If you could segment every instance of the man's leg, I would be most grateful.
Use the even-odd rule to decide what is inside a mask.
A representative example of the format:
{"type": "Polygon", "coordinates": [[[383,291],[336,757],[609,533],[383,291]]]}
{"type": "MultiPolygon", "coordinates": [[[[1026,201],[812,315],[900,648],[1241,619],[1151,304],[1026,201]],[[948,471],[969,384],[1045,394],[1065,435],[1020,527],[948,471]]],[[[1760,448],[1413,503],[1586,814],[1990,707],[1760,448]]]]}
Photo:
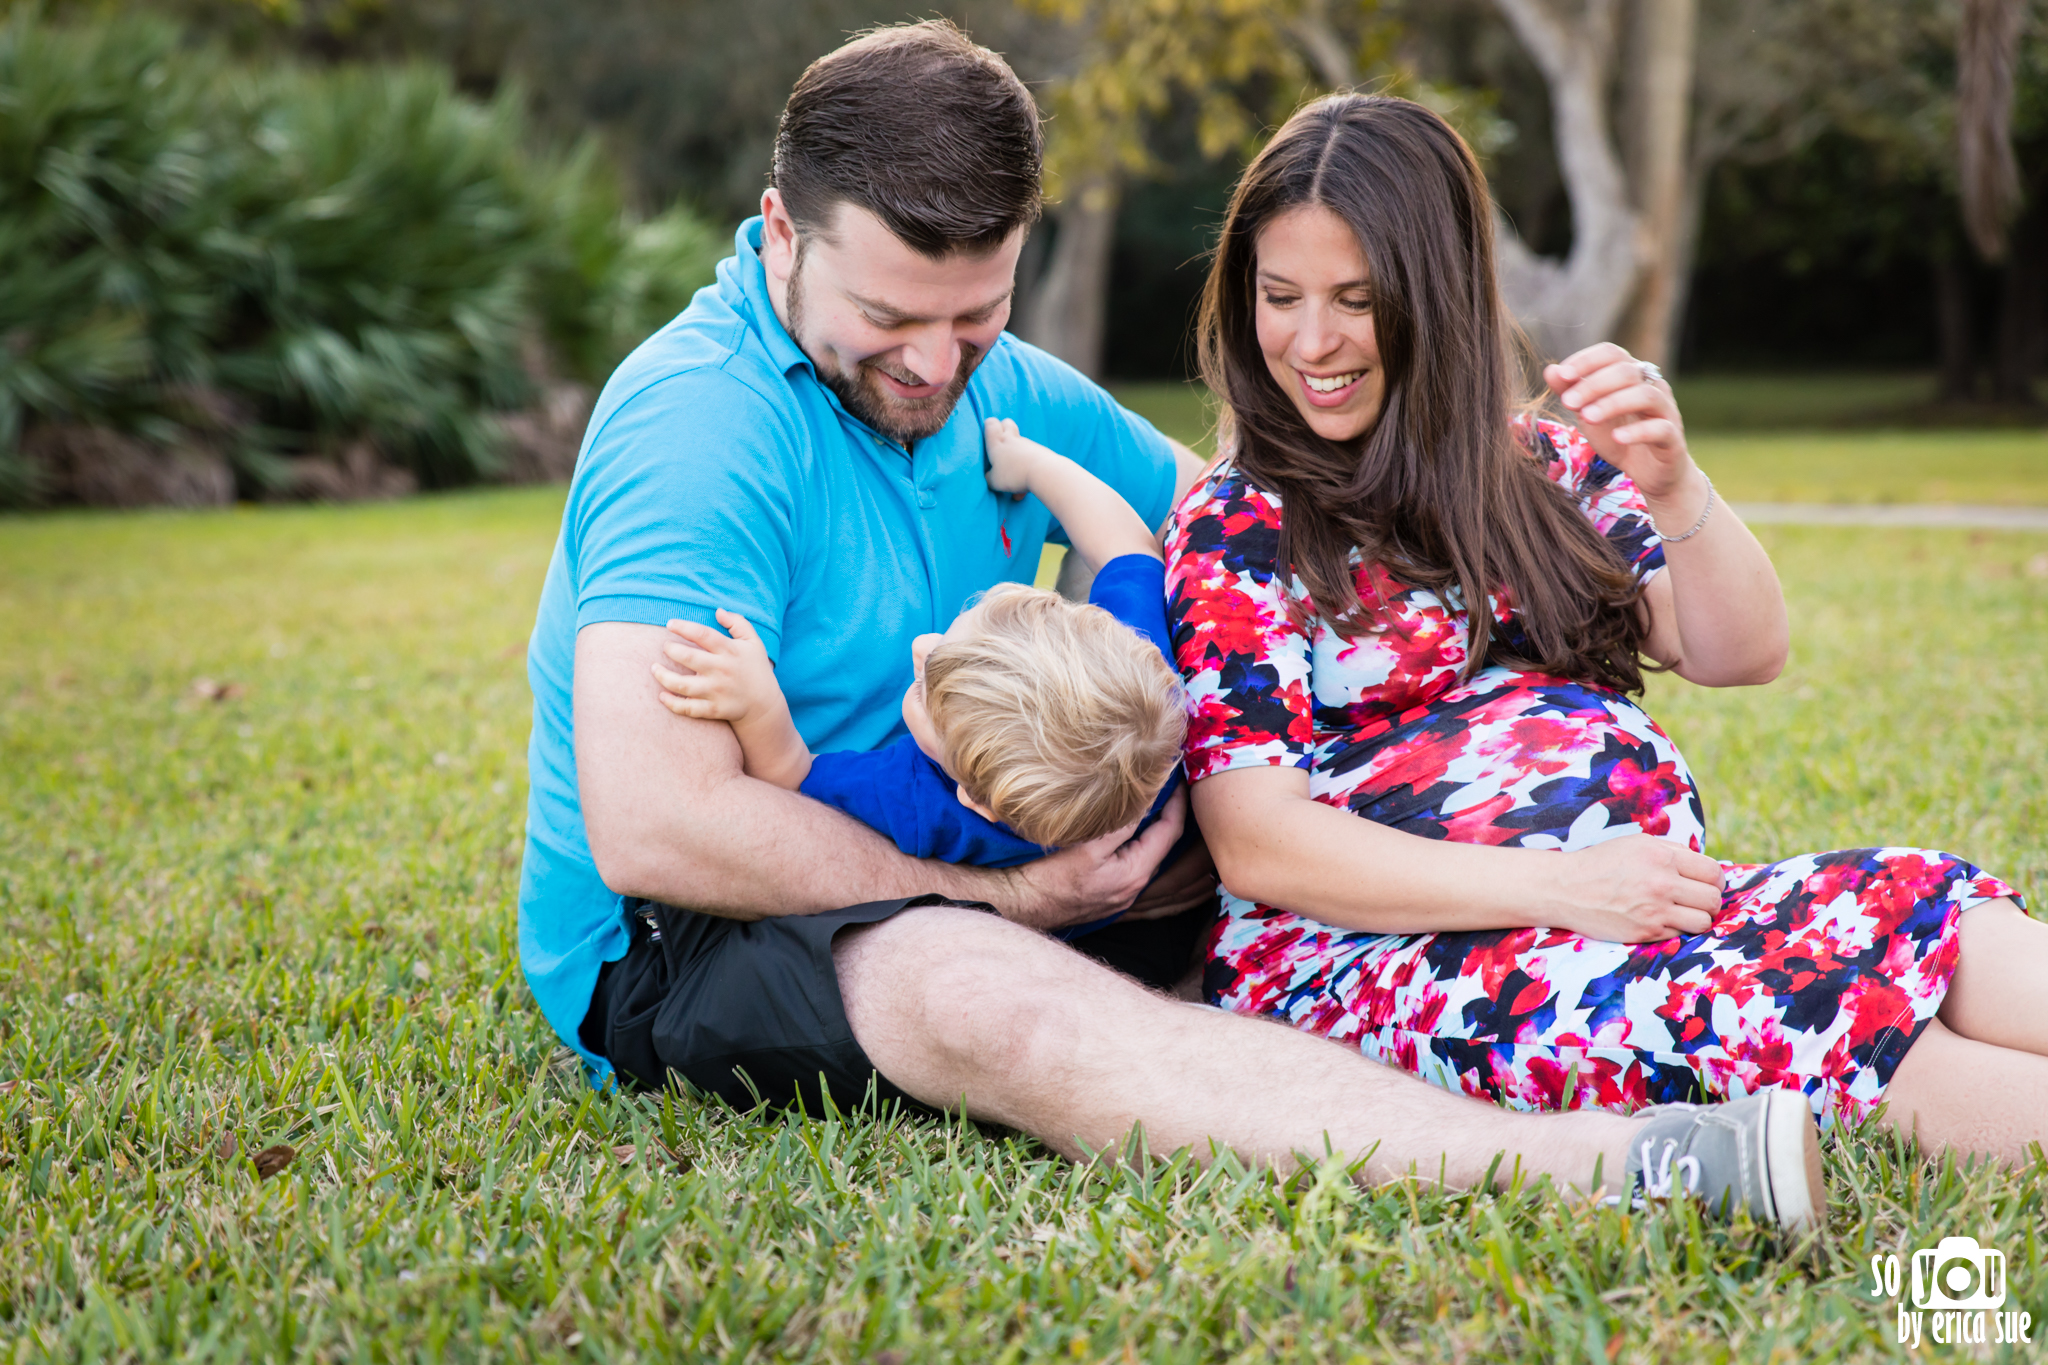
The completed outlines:
{"type": "Polygon", "coordinates": [[[1480,1183],[1500,1152],[1503,1175],[1516,1168],[1590,1191],[1597,1167],[1608,1190],[1620,1189],[1630,1142],[1646,1121],[1593,1111],[1548,1115],[1517,1113],[1434,1088],[1345,1047],[1281,1025],[1166,999],[1038,934],[982,913],[929,906],[841,933],[833,946],[838,980],[855,1037],[881,1074],[919,1100],[1015,1128],[1070,1156],[1108,1149],[1142,1121],[1146,1143],[1157,1152],[1189,1147],[1204,1155],[1212,1138],[1249,1162],[1285,1166],[1298,1153],[1319,1157],[1327,1147],[1354,1159],[1372,1152],[1363,1174],[1375,1183],[1413,1173],[1464,1188],[1480,1183]]]}

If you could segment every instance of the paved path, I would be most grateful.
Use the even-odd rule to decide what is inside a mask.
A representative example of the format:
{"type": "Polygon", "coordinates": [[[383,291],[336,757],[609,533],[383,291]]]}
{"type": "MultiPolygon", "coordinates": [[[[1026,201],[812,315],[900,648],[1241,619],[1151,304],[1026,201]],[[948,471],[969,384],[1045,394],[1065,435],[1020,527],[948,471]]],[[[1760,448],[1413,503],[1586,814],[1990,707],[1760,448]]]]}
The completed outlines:
{"type": "Polygon", "coordinates": [[[1958,528],[2048,531],[2048,507],[1953,504],[1831,504],[1743,502],[1733,504],[1744,521],[1751,524],[1787,524],[1958,528]]]}

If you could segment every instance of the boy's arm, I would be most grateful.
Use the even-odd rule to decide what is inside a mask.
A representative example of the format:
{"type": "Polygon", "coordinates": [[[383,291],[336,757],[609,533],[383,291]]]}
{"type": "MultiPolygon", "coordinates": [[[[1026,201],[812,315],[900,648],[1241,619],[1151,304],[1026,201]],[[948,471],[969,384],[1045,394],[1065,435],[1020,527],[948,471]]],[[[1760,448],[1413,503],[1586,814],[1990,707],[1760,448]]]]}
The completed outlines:
{"type": "Polygon", "coordinates": [[[920,858],[981,867],[1006,868],[1043,857],[1045,850],[960,804],[953,780],[921,754],[913,738],[906,736],[876,751],[817,754],[799,791],[849,815],[890,838],[900,852],[920,858]]]}
{"type": "Polygon", "coordinates": [[[690,671],[684,674],[653,664],[662,703],[678,716],[728,722],[740,744],[745,775],[787,790],[797,790],[810,771],[813,759],[797,730],[763,645],[750,623],[735,613],[721,609],[715,615],[731,636],[687,620],[672,620],[667,624],[672,638],[663,646],[666,657],[690,671]]]}
{"type": "Polygon", "coordinates": [[[1159,543],[1136,511],[1114,489],[1074,461],[1020,435],[1014,420],[992,418],[984,425],[989,485],[998,491],[1037,495],[1065,530],[1073,549],[1097,570],[1115,558],[1136,553],[1160,559],[1159,543]]]}

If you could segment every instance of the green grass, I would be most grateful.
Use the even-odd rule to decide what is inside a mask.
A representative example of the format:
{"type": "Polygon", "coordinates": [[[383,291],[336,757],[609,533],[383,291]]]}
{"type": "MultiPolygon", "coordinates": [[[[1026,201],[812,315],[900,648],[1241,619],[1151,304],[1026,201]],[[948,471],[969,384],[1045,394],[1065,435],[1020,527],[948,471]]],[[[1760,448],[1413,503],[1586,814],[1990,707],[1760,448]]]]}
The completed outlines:
{"type": "MultiPolygon", "coordinates": [[[[1875,420],[1889,410],[1880,401],[1889,388],[1905,387],[1908,400],[1919,394],[1919,381],[1906,377],[1848,375],[1770,379],[1682,378],[1678,387],[1696,457],[1730,500],[1875,503],[1932,502],[2048,505],[2048,428],[1958,431],[1885,429],[1790,432],[1790,428],[1875,420]],[[1758,420],[1735,420],[1744,411],[1758,420]]],[[[1185,384],[1135,384],[1116,387],[1118,398],[1169,434],[1207,454],[1214,450],[1206,389],[1185,384]]]]}
{"type": "Polygon", "coordinates": [[[1850,372],[1835,373],[1679,374],[1672,385],[1690,427],[1695,431],[1811,429],[1904,421],[1933,403],[1937,391],[1934,375],[1916,372],[1850,372]]]}
{"type": "Polygon", "coordinates": [[[1690,441],[1697,461],[1732,500],[1855,503],[1948,503],[2048,505],[2048,432],[1927,432],[1875,431],[1857,434],[1744,434],[1701,432],[1690,441]]]}
{"type": "Polygon", "coordinates": [[[1208,390],[1203,385],[1166,382],[1113,383],[1110,390],[1124,406],[1146,418],[1167,435],[1207,455],[1214,452],[1214,416],[1208,390]]]}
{"type": "MultiPolygon", "coordinates": [[[[1964,1233],[2007,1252],[2015,1306],[2048,1321],[2048,1168],[2020,1176],[1927,1168],[1878,1138],[1848,1134],[1830,1150],[1831,1232],[1812,1250],[1779,1248],[1749,1226],[1704,1226],[1688,1212],[1580,1214],[1538,1189],[1486,1196],[1354,1191],[1332,1170],[1283,1186],[1230,1169],[1105,1173],[1068,1166],[1026,1141],[925,1120],[776,1118],[590,1091],[564,1070],[516,970],[514,903],[527,705],[519,655],[559,515],[559,492],[523,490],[352,508],[0,519],[0,1120],[0,1360],[329,1359],[1340,1361],[1359,1359],[1899,1359],[1889,1301],[1870,1298],[1869,1258],[1964,1233]],[[297,1149],[282,1175],[259,1182],[248,1154],[280,1142],[297,1149]]],[[[1660,681],[1653,703],[1700,770],[1720,851],[1743,857],[1889,839],[1945,845],[2048,893],[2048,687],[2039,665],[2048,616],[2043,535],[1764,528],[1790,588],[1798,644],[1788,678],[1768,690],[1712,694],[1660,681]]]]}

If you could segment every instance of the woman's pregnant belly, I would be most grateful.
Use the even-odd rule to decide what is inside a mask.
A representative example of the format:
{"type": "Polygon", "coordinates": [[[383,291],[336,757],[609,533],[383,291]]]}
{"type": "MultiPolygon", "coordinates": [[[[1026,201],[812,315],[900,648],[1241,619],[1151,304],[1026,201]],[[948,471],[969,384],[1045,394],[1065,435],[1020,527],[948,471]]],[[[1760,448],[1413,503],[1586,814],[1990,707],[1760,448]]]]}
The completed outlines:
{"type": "Polygon", "coordinates": [[[1692,775],[1676,745],[1638,705],[1609,689],[1533,673],[1491,667],[1426,704],[1351,732],[1326,735],[1310,775],[1313,798],[1408,833],[1466,843],[1552,849],[1577,849],[1627,834],[1645,833],[1705,851],[1704,812],[1692,775]]]}

